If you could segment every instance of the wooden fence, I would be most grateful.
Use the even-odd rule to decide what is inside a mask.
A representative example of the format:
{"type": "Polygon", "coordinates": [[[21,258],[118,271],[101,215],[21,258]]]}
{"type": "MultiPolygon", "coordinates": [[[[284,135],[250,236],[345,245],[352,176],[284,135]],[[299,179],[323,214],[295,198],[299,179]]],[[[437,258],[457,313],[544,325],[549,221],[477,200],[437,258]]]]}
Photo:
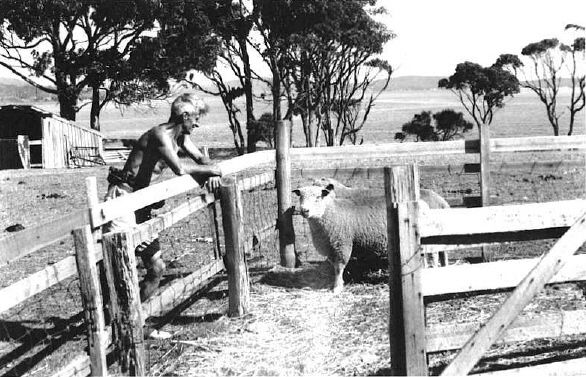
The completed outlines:
{"type": "MultiPolygon", "coordinates": [[[[420,216],[418,205],[419,192],[417,168],[413,165],[385,168],[384,172],[388,219],[390,274],[391,310],[390,318],[391,370],[394,375],[428,375],[427,352],[461,349],[442,375],[464,375],[470,371],[489,347],[496,342],[526,341],[538,338],[586,333],[586,310],[564,311],[558,314],[543,315],[529,319],[518,317],[519,313],[547,282],[586,281],[586,255],[572,256],[586,240],[586,200],[577,200],[543,203],[463,209],[439,209],[426,211],[425,216],[420,216]],[[532,239],[560,237],[557,243],[539,259],[454,266],[437,269],[424,269],[420,250],[426,244],[463,244],[496,243],[532,239]],[[494,315],[481,327],[469,324],[426,327],[424,297],[476,291],[499,289],[517,287],[494,315]]],[[[554,367],[562,368],[568,365],[576,371],[576,365],[583,363],[579,373],[586,373],[586,358],[579,361],[559,362],[554,367]]],[[[541,366],[534,370],[529,367],[521,371],[526,374],[537,373],[545,367],[541,366]]]]}
{"type": "MultiPolygon", "coordinates": [[[[125,232],[101,236],[100,230],[102,225],[116,218],[153,203],[198,188],[198,184],[189,176],[182,176],[158,184],[114,200],[100,203],[94,178],[87,178],[87,190],[88,206],[62,218],[17,232],[0,239],[0,266],[4,266],[36,251],[73,236],[77,255],[67,257],[0,290],[0,314],[72,276],[79,275],[85,317],[88,324],[89,356],[76,357],[70,364],[55,375],[60,376],[105,375],[107,370],[106,359],[106,349],[113,342],[119,345],[126,344],[121,353],[125,365],[132,374],[145,375],[142,347],[142,324],[147,317],[160,315],[175,307],[200,288],[203,282],[225,268],[218,249],[217,259],[206,265],[200,267],[187,276],[173,281],[158,294],[140,305],[134,293],[123,299],[116,295],[120,282],[128,282],[127,290],[131,293],[136,286],[134,263],[127,258],[133,254],[134,245],[149,241],[159,233],[198,211],[210,211],[211,218],[216,215],[215,206],[219,199],[209,193],[187,199],[175,208],[125,232]],[[105,326],[96,264],[104,259],[104,255],[115,257],[106,259],[110,284],[114,288],[113,277],[118,276],[116,289],[110,289],[109,301],[113,304],[112,314],[118,327],[114,333],[125,336],[112,339],[112,328],[105,326]],[[123,271],[130,275],[120,275],[123,271]]],[[[222,171],[228,175],[266,164],[274,170],[274,151],[239,157],[219,163],[222,171]]],[[[235,192],[249,190],[275,180],[273,174],[262,174],[257,177],[225,183],[235,192]]],[[[241,226],[227,219],[223,222],[234,229],[226,239],[228,256],[239,250],[238,243],[243,244],[241,226]]],[[[227,260],[238,265],[243,265],[242,254],[235,257],[230,256],[227,260]]],[[[228,209],[222,212],[229,216],[232,211],[228,209]]],[[[239,313],[247,310],[245,304],[239,313]]]]}
{"type": "MultiPolygon", "coordinates": [[[[211,211],[210,206],[217,201],[211,193],[188,199],[172,210],[140,225],[128,232],[102,237],[99,230],[103,224],[151,204],[199,187],[190,176],[181,176],[143,189],[134,193],[106,202],[99,203],[95,183],[90,180],[87,187],[88,206],[60,219],[23,230],[0,239],[0,267],[74,234],[77,255],[68,257],[7,287],[0,290],[0,312],[4,312],[36,294],[76,274],[80,276],[87,322],[92,324],[89,328],[89,341],[90,357],[76,358],[60,375],[84,375],[105,373],[105,348],[111,341],[111,329],[101,325],[100,302],[96,300],[97,280],[95,264],[104,258],[103,247],[111,251],[108,255],[119,256],[119,260],[106,261],[111,268],[108,274],[112,278],[117,270],[130,283],[128,291],[135,305],[129,307],[130,312],[114,312],[114,317],[120,319],[117,323],[126,325],[117,329],[117,333],[125,334],[127,343],[136,345],[135,350],[124,352],[127,367],[137,373],[143,371],[144,363],[140,361],[141,337],[137,323],[142,323],[147,316],[160,314],[194,291],[202,281],[220,271],[224,267],[221,259],[200,268],[137,308],[135,276],[131,272],[132,261],[123,258],[134,246],[151,239],[159,232],[198,211],[211,211]]],[[[465,153],[478,150],[478,142],[469,141],[438,143],[408,143],[379,146],[363,146],[332,148],[285,149],[289,156],[280,154],[281,164],[301,167],[305,173],[312,163],[321,158],[333,163],[375,159],[404,154],[465,153]]],[[[238,191],[246,187],[250,189],[254,184],[251,180],[236,184],[232,181],[224,181],[222,190],[225,198],[232,198],[222,205],[228,209],[223,212],[228,237],[226,241],[227,249],[233,249],[232,263],[240,263],[241,221],[238,191]]],[[[496,151],[533,150],[584,149],[586,145],[583,137],[491,140],[490,146],[496,151]]],[[[276,168],[276,151],[261,151],[219,163],[223,173],[228,176],[254,167],[271,172],[276,168]]],[[[422,271],[421,279],[424,289],[436,290],[434,294],[444,294],[451,290],[474,289],[466,286],[447,286],[434,277],[435,269],[422,271]],[[439,286],[446,290],[438,293],[439,286]]],[[[234,290],[240,297],[231,311],[235,314],[245,313],[247,296],[243,289],[247,287],[245,270],[239,269],[240,273],[233,274],[231,286],[240,287],[234,290]]],[[[553,228],[550,215],[549,231],[555,233],[568,226],[565,216],[553,228]]],[[[426,235],[421,239],[442,242],[444,234],[420,233],[426,235]]],[[[448,234],[459,243],[470,243],[469,235],[448,234]]],[[[429,342],[427,351],[446,347],[441,341],[429,342]]],[[[474,243],[495,241],[474,236],[474,243]]],[[[476,272],[462,269],[456,271],[463,276],[476,272]]],[[[572,270],[565,274],[584,276],[584,272],[572,270]]],[[[451,347],[462,342],[459,338],[450,340],[451,347]]],[[[264,173],[264,181],[274,179],[271,173],[264,173]]],[[[289,243],[283,242],[284,250],[290,250],[289,243]]],[[[115,303],[121,300],[111,295],[110,300],[115,303]]],[[[502,279],[502,283],[515,284],[510,280],[502,279]]],[[[575,207],[571,202],[563,208],[575,207]]],[[[432,225],[426,223],[426,229],[432,229],[432,225]]],[[[440,218],[442,211],[433,213],[440,218]]],[[[457,212],[445,212],[450,216],[457,212]]],[[[280,180],[287,179],[285,174],[280,180]]],[[[530,268],[529,262],[524,268],[530,268]]],[[[448,267],[454,269],[460,266],[448,267]]]]}
{"type": "MultiPolygon", "coordinates": [[[[434,161],[433,165],[422,165],[421,170],[426,173],[443,171],[450,172],[479,173],[481,188],[479,197],[470,197],[453,205],[480,206],[490,205],[490,172],[523,171],[531,171],[538,169],[584,167],[584,161],[545,160],[492,162],[481,156],[482,149],[479,140],[459,140],[455,141],[428,143],[396,143],[380,145],[367,145],[325,148],[293,148],[290,152],[295,174],[305,177],[319,178],[324,176],[339,179],[346,177],[357,178],[361,177],[368,178],[377,177],[382,180],[383,167],[363,167],[369,165],[369,161],[388,161],[382,165],[387,165],[390,157],[415,159],[426,156],[437,156],[439,161],[434,161]],[[441,159],[450,155],[463,155],[465,154],[476,155],[478,162],[449,164],[441,164],[441,159]],[[321,165],[326,163],[332,167],[325,168],[315,167],[317,162],[321,165]]],[[[579,136],[515,138],[501,138],[491,139],[486,144],[491,156],[504,153],[519,152],[574,151],[586,151],[586,135],[579,136]]]]}

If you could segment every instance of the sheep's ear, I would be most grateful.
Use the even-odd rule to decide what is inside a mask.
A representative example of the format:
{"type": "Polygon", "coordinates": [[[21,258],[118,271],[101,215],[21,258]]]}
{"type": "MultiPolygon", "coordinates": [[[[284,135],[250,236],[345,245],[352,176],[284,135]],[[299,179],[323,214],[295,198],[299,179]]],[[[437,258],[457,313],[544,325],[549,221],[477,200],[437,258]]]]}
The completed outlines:
{"type": "Polygon", "coordinates": [[[300,190],[296,189],[295,189],[291,191],[293,192],[291,193],[297,194],[295,195],[299,196],[301,195],[300,190]]]}
{"type": "Polygon", "coordinates": [[[322,188],[322,197],[326,197],[328,195],[332,192],[334,187],[333,186],[332,184],[328,184],[323,190],[322,188]]]}

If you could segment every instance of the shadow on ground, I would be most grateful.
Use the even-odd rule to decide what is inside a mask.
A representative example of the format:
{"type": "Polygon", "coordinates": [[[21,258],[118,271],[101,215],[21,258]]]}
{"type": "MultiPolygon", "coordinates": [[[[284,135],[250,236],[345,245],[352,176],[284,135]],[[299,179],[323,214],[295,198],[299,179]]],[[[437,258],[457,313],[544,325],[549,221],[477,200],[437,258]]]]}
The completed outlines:
{"type": "Polygon", "coordinates": [[[260,279],[260,283],[274,286],[301,289],[305,288],[316,289],[328,289],[332,287],[333,281],[333,270],[330,264],[325,262],[314,262],[306,263],[298,268],[289,268],[276,266],[270,270],[260,279]]]}
{"type": "MultiPolygon", "coordinates": [[[[334,280],[333,268],[329,262],[324,261],[322,262],[307,262],[298,268],[288,268],[277,266],[268,271],[260,280],[260,283],[274,286],[301,289],[307,288],[312,289],[328,289],[332,288],[334,280]]],[[[359,283],[366,284],[378,284],[388,282],[388,273],[386,270],[386,260],[383,265],[377,263],[351,260],[346,267],[344,274],[344,278],[345,284],[359,283]]]]}

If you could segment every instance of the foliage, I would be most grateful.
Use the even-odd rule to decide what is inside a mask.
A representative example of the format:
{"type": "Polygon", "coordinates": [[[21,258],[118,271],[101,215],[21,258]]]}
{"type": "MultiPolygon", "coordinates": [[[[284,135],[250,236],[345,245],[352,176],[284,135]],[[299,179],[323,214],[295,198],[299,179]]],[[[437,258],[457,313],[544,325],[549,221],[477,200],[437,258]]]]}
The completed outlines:
{"type": "MultiPolygon", "coordinates": [[[[352,0],[338,1],[317,0],[305,1],[280,1],[258,0],[261,16],[258,26],[262,33],[267,48],[262,52],[273,73],[272,90],[274,98],[281,98],[281,89],[274,86],[282,84],[289,107],[284,118],[288,119],[295,115],[301,115],[307,146],[316,146],[321,129],[326,145],[342,145],[347,138],[354,143],[358,142],[357,134],[362,129],[376,98],[388,85],[392,71],[389,64],[372,57],[382,51],[383,45],[393,36],[384,25],[375,21],[366,7],[373,6],[377,1],[352,0]],[[371,85],[382,71],[386,74],[379,91],[372,93],[371,85]]],[[[281,110],[274,108],[275,118],[279,117],[281,110]]],[[[376,12],[382,11],[377,7],[376,12]]]]}
{"type": "Polygon", "coordinates": [[[476,124],[479,128],[492,122],[493,117],[496,110],[503,107],[505,103],[505,99],[519,92],[519,83],[516,77],[501,66],[498,62],[489,67],[483,67],[478,64],[470,62],[466,62],[458,64],[454,74],[448,78],[441,79],[438,84],[439,87],[451,90],[457,96],[467,112],[471,115],[476,124]]]}
{"type": "MultiPolygon", "coordinates": [[[[585,83],[584,60],[585,56],[584,49],[584,36],[574,38],[573,44],[569,45],[562,43],[556,38],[544,39],[537,42],[530,43],[521,50],[521,54],[531,63],[526,67],[518,56],[511,54],[502,54],[497,61],[498,65],[522,77],[521,86],[529,89],[534,92],[545,106],[547,115],[555,136],[560,134],[560,127],[559,120],[563,113],[558,107],[558,96],[563,75],[568,75],[572,84],[570,100],[567,108],[570,114],[567,134],[572,135],[574,129],[575,115],[585,107],[585,95],[584,91],[585,83]]],[[[584,30],[583,26],[570,24],[566,26],[566,30],[584,30]]]]}
{"type": "Polygon", "coordinates": [[[176,76],[188,65],[192,68],[208,68],[215,60],[214,40],[209,35],[208,23],[202,22],[199,2],[169,0],[160,2],[148,0],[123,1],[109,0],[60,1],[4,0],[0,4],[1,23],[0,32],[0,64],[38,88],[58,96],[62,116],[74,120],[76,112],[85,104],[78,105],[80,93],[86,88],[92,88],[91,115],[92,127],[99,128],[99,112],[106,103],[113,101],[121,106],[163,95],[169,91],[168,78],[176,76]]]}
{"type": "Polygon", "coordinates": [[[415,114],[412,120],[402,125],[402,132],[398,132],[394,135],[396,140],[404,141],[411,136],[417,141],[446,141],[458,138],[462,138],[464,133],[470,131],[473,127],[472,123],[464,119],[464,114],[450,109],[446,109],[432,115],[431,111],[424,111],[419,114],[415,114]],[[434,124],[431,123],[433,118],[434,124]]]}
{"type": "Polygon", "coordinates": [[[113,0],[95,1],[62,1],[5,0],[0,3],[1,26],[0,31],[0,64],[41,90],[58,95],[61,115],[69,119],[75,119],[78,97],[85,87],[97,87],[109,77],[119,75],[127,75],[132,72],[123,64],[118,64],[134,47],[141,34],[154,26],[155,9],[148,1],[134,2],[118,2],[113,0]]]}
{"type": "Polygon", "coordinates": [[[265,142],[269,148],[273,149],[275,146],[275,131],[272,113],[268,112],[264,112],[258,120],[254,120],[251,124],[247,131],[252,134],[252,139],[255,143],[259,141],[265,142]]]}
{"type": "MultiPolygon", "coordinates": [[[[238,116],[241,111],[235,101],[244,95],[246,104],[246,114],[247,130],[254,124],[254,109],[252,79],[260,77],[252,70],[249,53],[251,42],[249,37],[253,24],[253,18],[257,16],[247,8],[244,0],[236,1],[219,1],[214,10],[213,24],[209,26],[216,36],[219,49],[215,68],[204,73],[205,77],[214,84],[215,89],[207,89],[190,77],[186,81],[194,87],[206,93],[220,97],[228,114],[229,125],[234,137],[234,144],[239,154],[243,154],[245,150],[245,144],[241,123],[238,116]],[[235,75],[240,85],[233,88],[224,78],[225,73],[220,68],[227,68],[235,75]]],[[[250,152],[254,151],[255,146],[251,138],[253,132],[249,132],[247,145],[246,149],[250,152]]]]}

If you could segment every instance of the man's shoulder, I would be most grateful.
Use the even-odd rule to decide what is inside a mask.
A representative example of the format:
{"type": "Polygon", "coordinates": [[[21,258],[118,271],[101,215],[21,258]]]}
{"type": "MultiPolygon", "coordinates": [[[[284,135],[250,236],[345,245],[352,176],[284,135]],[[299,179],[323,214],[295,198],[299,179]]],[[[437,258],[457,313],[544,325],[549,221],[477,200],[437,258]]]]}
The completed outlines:
{"type": "Polygon", "coordinates": [[[150,139],[150,138],[161,139],[169,138],[170,137],[170,133],[165,123],[164,123],[151,127],[144,135],[143,135],[150,139]]]}

